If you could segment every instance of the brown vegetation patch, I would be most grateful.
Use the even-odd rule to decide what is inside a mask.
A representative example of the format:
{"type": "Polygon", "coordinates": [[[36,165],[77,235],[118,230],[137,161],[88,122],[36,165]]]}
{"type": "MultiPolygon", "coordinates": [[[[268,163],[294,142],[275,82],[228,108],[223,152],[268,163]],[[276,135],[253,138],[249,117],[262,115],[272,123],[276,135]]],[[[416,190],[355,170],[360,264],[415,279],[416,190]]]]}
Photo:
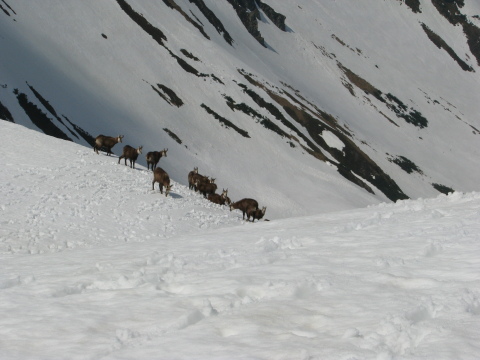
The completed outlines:
{"type": "MultiPolygon", "coordinates": [[[[261,88],[278,104],[279,104],[290,117],[304,128],[314,143],[318,145],[324,151],[328,152],[338,163],[336,164],[339,172],[342,176],[368,191],[373,192],[370,186],[360,178],[362,178],[375,186],[393,201],[408,198],[391,178],[349,138],[339,126],[337,120],[332,115],[320,110],[315,106],[318,113],[313,113],[308,109],[310,104],[303,103],[299,100],[297,90],[295,97],[285,90],[279,94],[268,88],[264,85],[254,80],[252,75],[240,70],[239,72],[252,84],[261,88]],[[329,147],[321,135],[324,130],[328,130],[337,136],[345,145],[342,151],[329,147]]],[[[321,151],[315,151],[312,148],[304,150],[323,161],[329,160],[321,151]]]]}

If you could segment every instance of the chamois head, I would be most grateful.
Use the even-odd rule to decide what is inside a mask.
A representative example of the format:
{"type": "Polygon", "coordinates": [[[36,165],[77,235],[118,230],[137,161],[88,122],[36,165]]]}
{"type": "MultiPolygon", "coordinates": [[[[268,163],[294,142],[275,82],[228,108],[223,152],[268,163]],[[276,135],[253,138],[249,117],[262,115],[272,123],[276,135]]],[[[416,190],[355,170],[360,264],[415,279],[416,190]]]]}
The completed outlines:
{"type": "Polygon", "coordinates": [[[137,152],[138,154],[142,154],[142,152],[143,146],[141,146],[137,148],[137,152]]]}
{"type": "Polygon", "coordinates": [[[170,191],[173,186],[173,184],[169,184],[171,185],[167,185],[165,188],[165,196],[167,197],[170,191]]]}
{"type": "Polygon", "coordinates": [[[221,197],[225,199],[227,198],[228,191],[228,187],[227,189],[222,189],[222,192],[221,197]]]}
{"type": "Polygon", "coordinates": [[[119,135],[117,138],[117,142],[122,143],[122,140],[124,136],[123,135],[119,135]]]}
{"type": "Polygon", "coordinates": [[[167,157],[167,155],[168,147],[167,149],[163,149],[161,152],[161,156],[163,157],[167,157]]]}

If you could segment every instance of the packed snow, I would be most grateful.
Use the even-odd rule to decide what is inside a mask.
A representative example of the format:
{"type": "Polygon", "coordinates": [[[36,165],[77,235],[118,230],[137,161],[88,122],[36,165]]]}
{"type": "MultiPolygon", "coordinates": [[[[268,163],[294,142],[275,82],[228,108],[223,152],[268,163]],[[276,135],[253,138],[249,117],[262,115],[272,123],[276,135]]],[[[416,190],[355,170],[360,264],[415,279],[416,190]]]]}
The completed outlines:
{"type": "MultiPolygon", "coordinates": [[[[434,198],[377,205],[359,209],[311,216],[251,223],[242,220],[242,213],[209,202],[174,179],[172,192],[167,198],[151,188],[152,172],[139,165],[136,170],[118,163],[118,158],[95,154],[91,148],[56,139],[18,125],[0,121],[1,172],[0,177],[0,264],[0,359],[476,359],[480,351],[480,193],[455,193],[434,198]]],[[[158,164],[172,161],[170,155],[158,164]]]]}

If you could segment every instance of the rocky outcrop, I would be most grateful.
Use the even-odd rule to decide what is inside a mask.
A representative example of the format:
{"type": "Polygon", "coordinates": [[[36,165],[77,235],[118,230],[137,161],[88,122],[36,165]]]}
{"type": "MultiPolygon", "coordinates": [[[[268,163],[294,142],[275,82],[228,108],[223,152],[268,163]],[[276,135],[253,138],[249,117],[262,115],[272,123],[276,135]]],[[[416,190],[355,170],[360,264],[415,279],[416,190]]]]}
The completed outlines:
{"type": "Polygon", "coordinates": [[[215,28],[219,34],[223,34],[223,36],[226,42],[231,45],[233,44],[233,39],[227,31],[221,22],[216,16],[205,4],[203,0],[189,0],[191,4],[192,3],[195,4],[202,13],[215,28]]]}
{"type": "Polygon", "coordinates": [[[461,25],[467,38],[467,42],[471,52],[475,57],[479,66],[480,66],[480,28],[469,21],[465,15],[461,13],[460,8],[464,7],[464,0],[431,0],[437,11],[449,21],[452,25],[461,25]]]}

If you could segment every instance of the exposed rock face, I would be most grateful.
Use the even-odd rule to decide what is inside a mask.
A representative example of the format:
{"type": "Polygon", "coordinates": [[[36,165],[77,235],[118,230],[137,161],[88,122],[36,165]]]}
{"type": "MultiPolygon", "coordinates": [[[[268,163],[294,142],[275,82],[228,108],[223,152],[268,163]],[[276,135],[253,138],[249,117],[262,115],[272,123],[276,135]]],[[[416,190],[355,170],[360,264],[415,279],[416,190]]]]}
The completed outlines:
{"type": "Polygon", "coordinates": [[[259,30],[258,29],[258,22],[261,18],[259,8],[263,11],[268,18],[282,31],[286,31],[285,21],[286,17],[281,14],[276,12],[273,8],[259,0],[226,0],[232,5],[240,19],[248,31],[262,46],[266,47],[266,43],[259,30]]]}
{"type": "Polygon", "coordinates": [[[227,31],[221,22],[211,10],[207,7],[203,1],[204,0],[189,0],[191,4],[192,3],[195,4],[202,13],[209,21],[215,28],[218,32],[218,33],[223,34],[224,39],[231,45],[233,44],[233,39],[227,31]]]}
{"type": "Polygon", "coordinates": [[[405,4],[411,8],[414,13],[421,13],[420,4],[420,0],[405,0],[405,4]]]}
{"type": "Polygon", "coordinates": [[[0,102],[0,119],[2,120],[6,120],[10,122],[15,122],[12,115],[11,114],[7,107],[5,106],[0,102]]]}
{"type": "Polygon", "coordinates": [[[432,31],[429,27],[422,23],[422,27],[427,35],[430,39],[438,48],[443,49],[457,62],[464,71],[469,71],[474,72],[474,69],[463,61],[447,43],[437,34],[432,31]]]}
{"type": "Polygon", "coordinates": [[[285,22],[286,16],[276,12],[273,8],[266,4],[260,1],[258,1],[259,6],[261,9],[266,15],[277,27],[283,31],[286,31],[286,27],[285,22]]]}
{"type": "Polygon", "coordinates": [[[263,46],[266,47],[265,41],[258,29],[258,19],[260,19],[260,14],[258,9],[254,0],[227,0],[233,7],[237,13],[237,14],[249,33],[263,46]]]}
{"type": "Polygon", "coordinates": [[[441,15],[445,17],[451,24],[456,25],[460,24],[463,28],[465,35],[466,33],[467,40],[470,50],[477,60],[478,65],[480,65],[480,29],[469,21],[465,15],[461,13],[460,8],[464,7],[464,0],[432,0],[433,5],[434,5],[441,15]]]}

